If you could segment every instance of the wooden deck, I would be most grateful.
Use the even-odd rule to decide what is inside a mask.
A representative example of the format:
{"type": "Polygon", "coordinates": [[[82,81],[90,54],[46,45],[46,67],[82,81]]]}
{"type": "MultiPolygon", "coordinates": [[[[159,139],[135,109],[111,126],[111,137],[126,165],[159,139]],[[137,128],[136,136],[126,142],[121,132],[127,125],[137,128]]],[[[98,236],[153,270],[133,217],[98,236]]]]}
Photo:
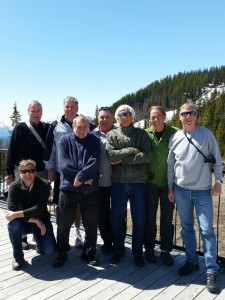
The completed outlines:
{"type": "MultiPolygon", "coordinates": [[[[33,249],[24,252],[26,263],[22,271],[14,271],[11,269],[12,255],[12,251],[8,236],[7,227],[7,222],[4,216],[5,202],[0,199],[0,299],[11,299],[15,300],[24,299],[35,299],[39,300],[48,299],[58,299],[62,300],[69,299],[96,299],[101,300],[112,299],[118,300],[137,299],[146,300],[150,299],[159,300],[181,299],[184,300],[189,299],[208,300],[210,299],[225,300],[225,269],[220,270],[219,281],[223,291],[218,295],[213,295],[208,292],[205,286],[206,282],[204,266],[204,261],[200,257],[200,270],[192,274],[185,277],[179,276],[177,272],[178,268],[184,263],[185,259],[184,253],[174,250],[173,253],[175,261],[174,266],[169,267],[162,264],[159,258],[157,263],[153,264],[146,263],[145,267],[141,268],[134,265],[131,253],[131,245],[128,237],[126,243],[127,250],[124,259],[116,266],[110,265],[110,255],[101,254],[100,248],[98,254],[100,261],[100,267],[92,267],[85,264],[80,258],[81,251],[73,247],[69,253],[69,258],[66,264],[60,269],[55,269],[51,267],[55,257],[37,255],[34,243],[29,235],[28,239],[33,249]]],[[[101,238],[99,237],[97,246],[101,247],[101,238]]],[[[53,216],[54,229],[56,232],[56,224],[53,216]]],[[[73,245],[72,230],[71,231],[71,245],[73,245]]]]}

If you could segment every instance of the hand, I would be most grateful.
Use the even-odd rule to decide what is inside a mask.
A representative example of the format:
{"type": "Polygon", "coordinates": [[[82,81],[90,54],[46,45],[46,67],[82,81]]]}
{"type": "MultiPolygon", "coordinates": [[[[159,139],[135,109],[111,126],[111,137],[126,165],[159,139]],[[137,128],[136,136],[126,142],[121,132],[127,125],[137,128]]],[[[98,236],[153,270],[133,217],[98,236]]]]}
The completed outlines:
{"type": "Polygon", "coordinates": [[[36,224],[40,230],[41,231],[41,235],[44,236],[46,232],[46,227],[42,221],[38,219],[37,218],[36,224]]]}
{"type": "Polygon", "coordinates": [[[15,213],[12,211],[9,210],[4,212],[5,216],[8,221],[11,221],[15,219],[15,213]]]}
{"type": "Polygon", "coordinates": [[[55,181],[56,179],[56,173],[54,169],[52,168],[48,170],[48,179],[50,182],[51,183],[55,181]]]}
{"type": "Polygon", "coordinates": [[[170,202],[174,203],[175,202],[174,191],[173,193],[173,188],[169,188],[168,191],[168,197],[170,201],[170,202]]]}
{"type": "Polygon", "coordinates": [[[93,183],[93,179],[90,179],[84,182],[86,183],[84,184],[88,185],[92,185],[93,183]]]}
{"type": "Polygon", "coordinates": [[[140,153],[140,150],[136,148],[134,148],[134,153],[136,154],[140,153]]]}
{"type": "Polygon", "coordinates": [[[82,182],[77,179],[74,180],[74,186],[76,187],[80,187],[78,186],[82,185],[82,182]]]}
{"type": "Polygon", "coordinates": [[[218,182],[215,182],[215,183],[212,189],[211,194],[213,196],[218,196],[222,194],[222,184],[218,182]]]}

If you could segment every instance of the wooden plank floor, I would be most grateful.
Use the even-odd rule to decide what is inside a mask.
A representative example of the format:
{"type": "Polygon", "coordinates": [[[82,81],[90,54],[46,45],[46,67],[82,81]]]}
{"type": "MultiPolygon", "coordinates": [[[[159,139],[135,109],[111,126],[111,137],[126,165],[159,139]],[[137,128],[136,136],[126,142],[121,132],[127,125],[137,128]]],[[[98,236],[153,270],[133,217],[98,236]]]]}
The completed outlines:
{"type": "MultiPolygon", "coordinates": [[[[188,276],[184,277],[178,275],[177,270],[185,262],[185,257],[182,252],[174,250],[173,253],[175,261],[174,266],[170,267],[163,265],[159,258],[157,263],[153,264],[146,263],[145,267],[141,268],[134,266],[132,257],[130,241],[127,237],[126,244],[127,250],[124,259],[116,266],[110,265],[110,255],[105,255],[101,254],[100,247],[102,242],[100,236],[98,240],[98,254],[100,261],[100,267],[92,267],[85,264],[80,258],[81,251],[73,247],[69,253],[69,258],[66,264],[60,269],[56,269],[52,268],[52,264],[56,256],[37,255],[34,243],[30,235],[28,239],[32,247],[29,251],[24,251],[26,263],[22,271],[14,271],[11,269],[12,255],[12,251],[8,236],[7,227],[7,222],[4,216],[5,202],[0,199],[0,299],[33,299],[39,300],[48,299],[74,299],[81,300],[94,299],[99,300],[114,299],[118,300],[137,299],[146,300],[151,299],[158,300],[183,299],[181,300],[200,299],[208,300],[210,299],[225,300],[225,272],[223,268],[220,272],[219,281],[223,291],[218,295],[213,295],[208,292],[205,286],[206,282],[204,267],[204,261],[200,257],[200,270],[188,276]]],[[[52,223],[56,232],[56,224],[53,216],[52,223]]],[[[71,245],[73,245],[72,230],[71,231],[71,245]]]]}

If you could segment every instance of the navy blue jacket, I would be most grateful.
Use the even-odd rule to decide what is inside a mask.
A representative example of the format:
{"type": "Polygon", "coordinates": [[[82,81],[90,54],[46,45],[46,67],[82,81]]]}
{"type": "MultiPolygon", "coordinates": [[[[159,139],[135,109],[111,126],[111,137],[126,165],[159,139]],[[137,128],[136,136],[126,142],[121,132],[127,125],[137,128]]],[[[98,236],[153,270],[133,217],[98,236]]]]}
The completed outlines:
{"type": "Polygon", "coordinates": [[[80,192],[97,191],[98,189],[99,172],[101,147],[100,141],[97,137],[93,135],[88,133],[85,138],[81,139],[76,136],[74,132],[61,137],[59,144],[58,159],[59,163],[60,175],[60,190],[68,190],[80,192]],[[74,182],[75,178],[84,183],[78,187],[74,187],[74,182]],[[89,185],[85,184],[85,181],[89,180],[93,178],[93,184],[89,185]]]}

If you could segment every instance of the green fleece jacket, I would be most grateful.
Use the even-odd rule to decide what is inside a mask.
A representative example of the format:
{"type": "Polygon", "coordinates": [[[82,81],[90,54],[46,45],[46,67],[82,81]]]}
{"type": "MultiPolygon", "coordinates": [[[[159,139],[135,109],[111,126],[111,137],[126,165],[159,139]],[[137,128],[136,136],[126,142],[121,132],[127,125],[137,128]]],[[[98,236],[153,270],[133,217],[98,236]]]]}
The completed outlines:
{"type": "Polygon", "coordinates": [[[106,149],[106,153],[107,157],[112,164],[112,182],[121,183],[146,183],[148,175],[147,172],[147,165],[150,159],[150,140],[147,134],[144,129],[137,128],[132,125],[128,128],[123,128],[121,127],[114,129],[107,133],[106,149]],[[139,149],[141,151],[139,153],[135,154],[135,149],[139,149]],[[123,161],[118,164],[113,164],[114,161],[123,161]]]}
{"type": "Polygon", "coordinates": [[[167,159],[169,151],[169,150],[168,146],[170,137],[179,129],[165,124],[165,130],[163,134],[159,140],[157,138],[153,126],[151,126],[147,129],[146,130],[150,138],[151,144],[151,158],[148,165],[148,183],[151,183],[158,186],[166,186],[168,185],[167,180],[167,159]]]}

